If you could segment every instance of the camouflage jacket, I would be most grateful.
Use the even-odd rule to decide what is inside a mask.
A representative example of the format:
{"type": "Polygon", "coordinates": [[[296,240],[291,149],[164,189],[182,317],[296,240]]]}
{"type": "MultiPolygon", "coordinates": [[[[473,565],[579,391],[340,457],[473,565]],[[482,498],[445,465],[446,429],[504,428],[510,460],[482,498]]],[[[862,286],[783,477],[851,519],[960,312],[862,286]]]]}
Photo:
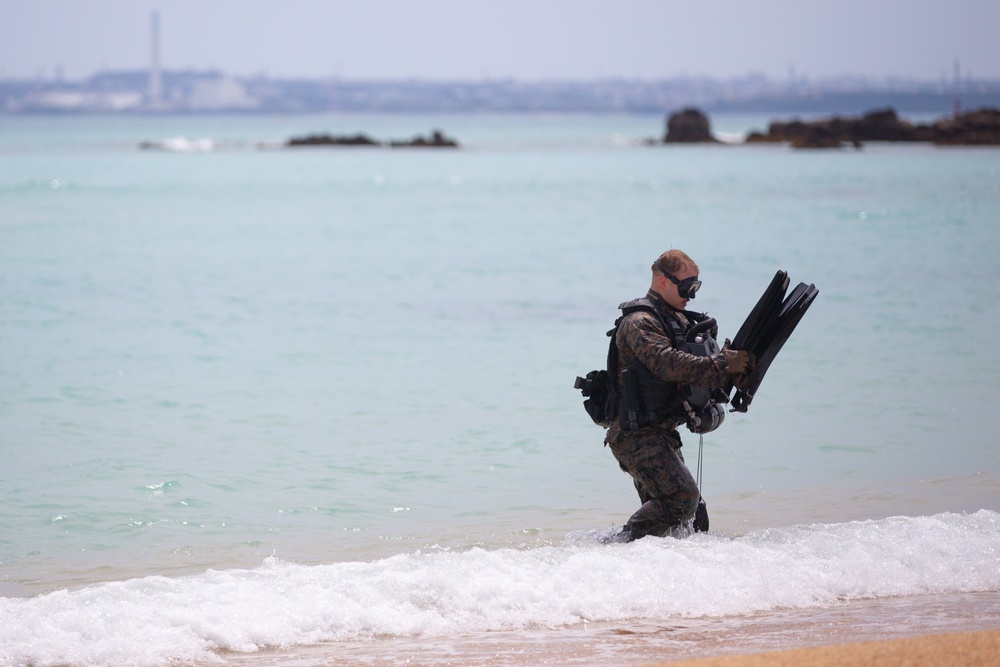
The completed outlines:
{"type": "MultiPolygon", "coordinates": [[[[707,356],[697,356],[676,349],[672,333],[664,330],[664,326],[656,315],[645,310],[627,314],[619,325],[616,336],[616,343],[619,355],[619,385],[621,381],[621,370],[638,360],[651,372],[664,381],[710,388],[724,388],[728,379],[728,362],[722,354],[707,356]]],[[[658,294],[650,290],[646,298],[654,303],[661,317],[674,319],[680,323],[682,331],[686,333],[692,324],[682,312],[669,307],[658,294]]],[[[618,306],[623,309],[631,301],[618,306]]]]}
{"type": "MultiPolygon", "coordinates": [[[[669,307],[658,294],[651,290],[645,296],[656,308],[660,316],[647,311],[636,311],[624,316],[617,328],[615,338],[618,354],[618,385],[622,384],[621,371],[636,361],[640,362],[652,373],[664,381],[710,388],[725,388],[728,380],[728,362],[722,354],[699,356],[676,349],[672,331],[666,331],[660,317],[666,320],[670,317],[680,324],[681,331],[686,333],[693,324],[682,312],[669,307]]],[[[625,437],[642,439],[650,431],[674,431],[683,419],[664,421],[654,426],[646,427],[634,432],[624,432],[617,420],[610,426],[604,442],[614,448],[621,438],[625,437]]],[[[621,304],[620,309],[636,303],[632,301],[621,304]]],[[[681,447],[681,442],[678,436],[675,447],[681,447]]]]}

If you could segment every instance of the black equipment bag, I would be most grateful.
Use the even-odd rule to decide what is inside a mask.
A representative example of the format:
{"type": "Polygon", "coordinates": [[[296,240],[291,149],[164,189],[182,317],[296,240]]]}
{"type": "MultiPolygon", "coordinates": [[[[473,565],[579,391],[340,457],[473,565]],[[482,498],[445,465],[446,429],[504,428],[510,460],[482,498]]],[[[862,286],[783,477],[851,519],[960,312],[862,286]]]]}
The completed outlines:
{"type": "Polygon", "coordinates": [[[586,411],[596,424],[606,428],[610,426],[617,418],[619,399],[619,393],[607,370],[592,370],[585,378],[577,376],[574,387],[580,390],[585,398],[583,404],[586,411]]]}

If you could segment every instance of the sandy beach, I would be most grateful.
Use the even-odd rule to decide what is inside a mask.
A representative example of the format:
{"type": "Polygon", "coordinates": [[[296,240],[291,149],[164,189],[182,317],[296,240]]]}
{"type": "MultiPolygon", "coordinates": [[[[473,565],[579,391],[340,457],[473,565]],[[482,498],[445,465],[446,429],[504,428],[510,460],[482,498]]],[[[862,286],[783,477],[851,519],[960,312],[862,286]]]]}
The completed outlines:
{"type": "Polygon", "coordinates": [[[888,667],[917,666],[950,667],[980,667],[1000,664],[1000,629],[975,632],[939,634],[889,640],[824,646],[744,655],[736,655],[662,663],[674,667],[798,667],[802,665],[813,667],[848,667],[869,666],[888,667]]]}

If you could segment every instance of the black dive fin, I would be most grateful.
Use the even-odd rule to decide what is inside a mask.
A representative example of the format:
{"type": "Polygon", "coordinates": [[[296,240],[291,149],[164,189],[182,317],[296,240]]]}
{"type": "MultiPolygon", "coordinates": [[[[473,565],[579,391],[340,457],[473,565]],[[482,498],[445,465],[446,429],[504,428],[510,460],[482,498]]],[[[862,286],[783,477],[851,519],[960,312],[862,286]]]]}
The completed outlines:
{"type": "MultiPolygon", "coordinates": [[[[779,315],[783,299],[789,283],[789,279],[785,271],[778,270],[774,277],[748,316],[731,342],[732,348],[751,351],[756,355],[758,350],[762,348],[762,341],[766,343],[766,332],[771,322],[779,315]]],[[[728,395],[732,392],[733,386],[731,380],[723,387],[723,391],[728,395]]]]}
{"type": "MultiPolygon", "coordinates": [[[[746,349],[756,356],[756,364],[744,386],[737,390],[731,401],[733,411],[746,412],[768,368],[818,294],[815,286],[801,283],[784,299],[784,294],[788,284],[787,275],[779,271],[732,342],[733,349],[746,349]]],[[[733,389],[731,384],[726,387],[727,394],[733,389]]]]}
{"type": "Polygon", "coordinates": [[[808,286],[800,282],[785,299],[773,317],[767,323],[761,336],[750,349],[757,357],[765,355],[780,331],[785,327],[787,322],[799,308],[810,289],[814,290],[815,286],[808,286]]]}
{"type": "Polygon", "coordinates": [[[777,318],[771,322],[767,330],[764,344],[755,350],[756,364],[745,385],[737,391],[732,400],[733,411],[746,412],[766,372],[776,356],[818,294],[818,289],[813,285],[803,284],[798,285],[784,302],[777,318]]]}
{"type": "Polygon", "coordinates": [[[789,278],[785,272],[778,270],[771,282],[733,339],[732,344],[735,349],[741,349],[752,350],[759,341],[763,331],[771,320],[778,315],[780,307],[789,283],[789,278]]]}

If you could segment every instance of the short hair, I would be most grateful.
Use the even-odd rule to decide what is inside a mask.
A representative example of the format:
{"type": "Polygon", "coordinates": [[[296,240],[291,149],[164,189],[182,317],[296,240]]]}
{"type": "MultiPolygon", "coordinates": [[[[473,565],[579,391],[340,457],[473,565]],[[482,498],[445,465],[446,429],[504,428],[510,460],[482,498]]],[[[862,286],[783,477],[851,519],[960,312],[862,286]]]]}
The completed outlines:
{"type": "Polygon", "coordinates": [[[698,266],[686,253],[678,249],[672,249],[661,254],[651,267],[654,272],[658,271],[661,273],[675,275],[680,272],[687,266],[697,273],[701,271],[698,266]]]}

